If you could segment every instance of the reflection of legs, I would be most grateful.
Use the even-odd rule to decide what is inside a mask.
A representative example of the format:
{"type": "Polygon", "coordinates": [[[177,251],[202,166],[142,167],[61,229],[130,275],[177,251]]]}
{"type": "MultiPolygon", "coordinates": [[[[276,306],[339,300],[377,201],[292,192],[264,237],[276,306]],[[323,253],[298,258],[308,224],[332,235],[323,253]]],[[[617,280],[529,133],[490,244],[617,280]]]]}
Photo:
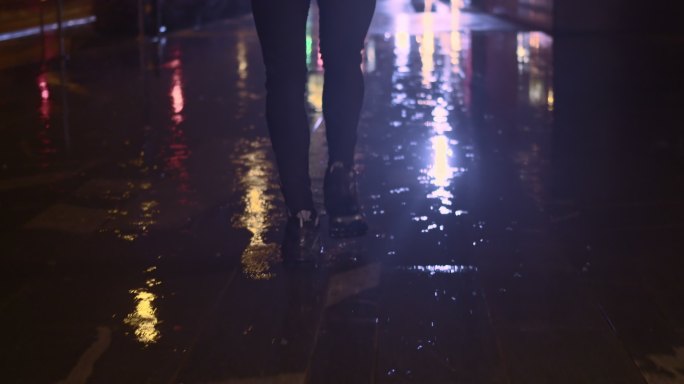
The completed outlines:
{"type": "Polygon", "coordinates": [[[320,16],[320,31],[321,51],[325,69],[324,78],[323,107],[329,151],[329,165],[340,161],[347,167],[353,166],[354,149],[356,142],[356,133],[363,99],[364,89],[363,75],[361,71],[361,52],[375,6],[375,0],[319,0],[320,16]]]}
{"type": "Polygon", "coordinates": [[[252,8],[266,68],[266,118],[278,166],[283,194],[289,211],[293,215],[302,210],[314,210],[310,184],[308,156],[310,139],[309,129],[305,106],[305,91],[307,71],[305,59],[306,51],[306,23],[310,0],[252,0],[252,8]]]}

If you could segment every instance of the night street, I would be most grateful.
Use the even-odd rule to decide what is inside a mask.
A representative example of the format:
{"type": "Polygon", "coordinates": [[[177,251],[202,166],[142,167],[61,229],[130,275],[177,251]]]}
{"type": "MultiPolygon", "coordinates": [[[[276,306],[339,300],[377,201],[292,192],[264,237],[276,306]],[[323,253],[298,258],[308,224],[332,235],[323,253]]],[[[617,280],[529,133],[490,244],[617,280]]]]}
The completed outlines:
{"type": "Polygon", "coordinates": [[[312,133],[311,176],[322,225],[323,251],[316,263],[283,263],[280,251],[286,212],[265,119],[265,74],[258,37],[250,13],[168,32],[159,39],[111,38],[96,43],[92,26],[71,27],[66,33],[67,60],[61,61],[55,32],[0,43],[0,328],[0,382],[9,384],[270,383],[663,384],[684,384],[684,75],[684,33],[551,33],[512,19],[446,1],[379,0],[362,57],[366,88],[355,159],[361,200],[370,228],[366,237],[330,239],[323,204],[323,178],[328,158],[322,109],[323,69],[318,42],[317,8],[312,4],[307,32],[308,98],[312,133]]]}

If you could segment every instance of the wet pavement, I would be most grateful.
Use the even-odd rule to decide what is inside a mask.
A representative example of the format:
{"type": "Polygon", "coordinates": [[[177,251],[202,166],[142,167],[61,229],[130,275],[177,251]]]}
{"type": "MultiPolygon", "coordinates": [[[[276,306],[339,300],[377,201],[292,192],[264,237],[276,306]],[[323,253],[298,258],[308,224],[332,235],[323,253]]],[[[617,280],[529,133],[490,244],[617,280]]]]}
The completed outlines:
{"type": "MultiPolygon", "coordinates": [[[[283,266],[278,250],[285,213],[264,120],[263,65],[251,17],[241,17],[201,29],[173,32],[158,44],[127,41],[75,51],[64,67],[53,61],[12,67],[0,71],[0,192],[2,260],[0,307],[2,382],[15,383],[603,383],[684,383],[683,161],[684,147],[680,117],[684,85],[679,74],[684,40],[679,36],[548,35],[438,2],[428,14],[401,0],[380,0],[365,50],[366,97],[356,156],[362,200],[372,228],[366,238],[325,241],[324,253],[316,265],[283,266]]],[[[308,27],[309,98],[313,136],[311,155],[315,199],[322,206],[322,177],[326,163],[325,124],[321,119],[322,79],[315,22],[308,27]]]]}

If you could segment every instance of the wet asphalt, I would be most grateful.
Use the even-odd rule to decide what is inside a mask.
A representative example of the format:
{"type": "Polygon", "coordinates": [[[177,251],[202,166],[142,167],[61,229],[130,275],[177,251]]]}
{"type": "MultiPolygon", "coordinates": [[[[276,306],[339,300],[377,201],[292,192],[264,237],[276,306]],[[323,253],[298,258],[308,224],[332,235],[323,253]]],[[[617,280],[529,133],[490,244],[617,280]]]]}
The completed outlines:
{"type": "MultiPolygon", "coordinates": [[[[324,251],[316,264],[284,265],[278,255],[285,212],[264,119],[264,72],[256,33],[249,15],[202,27],[169,33],[160,42],[121,40],[102,45],[91,44],[76,30],[68,37],[70,60],[7,66],[0,73],[0,241],[2,245],[0,291],[0,381],[8,383],[644,383],[684,383],[683,138],[680,115],[684,84],[679,73],[684,42],[680,37],[647,34],[551,35],[440,2],[428,13],[402,0],[380,0],[363,55],[367,89],[356,156],[361,198],[372,230],[364,238],[324,241],[324,251]]],[[[327,160],[322,105],[322,67],[317,48],[317,24],[310,22],[307,36],[308,94],[312,132],[311,164],[315,198],[322,210],[322,177],[327,160]]],[[[54,39],[42,53],[54,58],[54,39]]]]}

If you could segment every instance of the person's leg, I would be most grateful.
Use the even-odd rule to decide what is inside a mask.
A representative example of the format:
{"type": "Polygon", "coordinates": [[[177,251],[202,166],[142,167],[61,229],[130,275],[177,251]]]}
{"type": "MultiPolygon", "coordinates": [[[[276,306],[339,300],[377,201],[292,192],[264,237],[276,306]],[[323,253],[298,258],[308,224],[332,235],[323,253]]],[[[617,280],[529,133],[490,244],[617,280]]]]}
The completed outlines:
{"type": "Polygon", "coordinates": [[[305,89],[307,77],[306,58],[306,23],[310,0],[252,0],[252,9],[266,69],[266,119],[278,167],[282,190],[289,213],[293,216],[303,210],[314,211],[309,172],[309,157],[310,134],[305,104],[305,89]]]}
{"type": "Polygon", "coordinates": [[[324,67],[323,109],[329,153],[328,165],[324,182],[325,207],[329,217],[329,234],[334,237],[348,237],[364,235],[367,231],[368,227],[357,197],[356,176],[353,168],[357,131],[364,91],[364,82],[361,67],[362,57],[361,53],[375,6],[375,0],[319,0],[321,50],[324,67]]]}
{"type": "Polygon", "coordinates": [[[307,77],[306,58],[306,24],[310,0],[252,0],[252,9],[261,45],[266,71],[266,119],[278,167],[282,191],[289,213],[281,248],[283,259],[287,261],[306,261],[315,259],[320,250],[320,244],[318,232],[318,221],[313,202],[309,172],[309,155],[310,135],[308,118],[306,114],[305,93],[307,77]]]}
{"type": "Polygon", "coordinates": [[[347,167],[352,167],[357,134],[357,129],[364,92],[364,82],[361,67],[362,57],[361,53],[365,39],[375,8],[375,0],[319,0],[320,16],[320,45],[324,68],[323,108],[329,152],[329,166],[339,161],[347,167]]]}

